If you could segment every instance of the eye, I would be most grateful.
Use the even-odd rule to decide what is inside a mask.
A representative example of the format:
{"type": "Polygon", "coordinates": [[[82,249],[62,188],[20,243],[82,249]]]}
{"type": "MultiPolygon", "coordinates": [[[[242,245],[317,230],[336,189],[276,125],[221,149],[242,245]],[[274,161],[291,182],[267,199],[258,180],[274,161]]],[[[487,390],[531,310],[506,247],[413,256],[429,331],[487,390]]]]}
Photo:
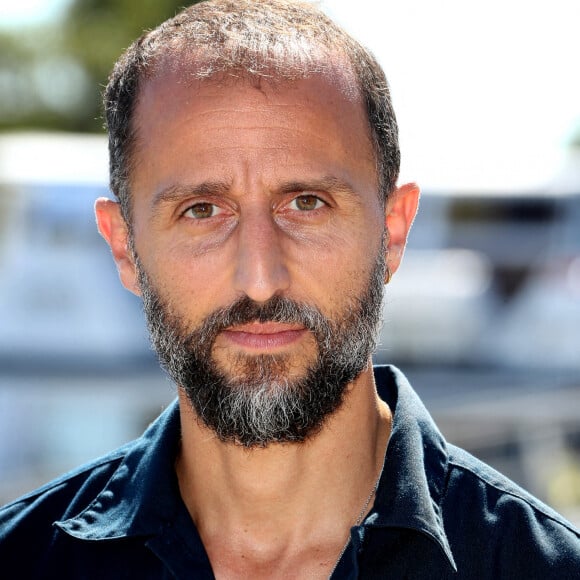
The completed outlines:
{"type": "Polygon", "coordinates": [[[310,211],[318,209],[326,205],[320,198],[314,195],[310,194],[305,194],[297,197],[290,202],[289,207],[294,210],[305,211],[310,211]]]}
{"type": "Polygon", "coordinates": [[[207,202],[201,202],[195,204],[191,206],[185,211],[183,215],[189,218],[198,220],[213,217],[220,214],[223,210],[218,206],[214,204],[207,202]]]}

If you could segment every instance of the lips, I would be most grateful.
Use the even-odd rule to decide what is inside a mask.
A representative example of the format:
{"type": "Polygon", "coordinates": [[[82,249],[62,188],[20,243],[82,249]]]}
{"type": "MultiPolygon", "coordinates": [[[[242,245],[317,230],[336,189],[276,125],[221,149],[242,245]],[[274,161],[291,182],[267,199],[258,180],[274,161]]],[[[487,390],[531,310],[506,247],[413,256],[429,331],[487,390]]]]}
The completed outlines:
{"type": "Polygon", "coordinates": [[[261,322],[254,322],[229,328],[223,331],[222,334],[226,340],[243,347],[252,349],[265,350],[277,349],[292,344],[301,338],[308,331],[303,325],[272,322],[259,323],[261,322]]]}

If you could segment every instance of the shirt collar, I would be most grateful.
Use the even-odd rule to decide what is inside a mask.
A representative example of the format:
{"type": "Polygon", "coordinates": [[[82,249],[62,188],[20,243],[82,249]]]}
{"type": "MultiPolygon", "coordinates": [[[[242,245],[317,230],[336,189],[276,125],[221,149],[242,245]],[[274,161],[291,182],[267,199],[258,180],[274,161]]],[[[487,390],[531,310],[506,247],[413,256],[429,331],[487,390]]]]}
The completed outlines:
{"type": "Polygon", "coordinates": [[[157,534],[185,508],[180,495],[174,464],[181,436],[178,404],[175,400],[133,445],[105,487],[81,513],[69,519],[55,523],[59,528],[76,538],[90,540],[102,540],[135,536],[149,536],[157,534]]]}
{"type": "Polygon", "coordinates": [[[445,441],[427,410],[402,373],[394,366],[379,366],[374,368],[378,394],[389,406],[393,414],[393,424],[384,467],[380,480],[374,506],[363,525],[369,528],[389,528],[393,527],[412,529],[427,536],[438,544],[451,567],[456,571],[456,567],[443,524],[441,506],[448,470],[448,456],[445,441]]]}

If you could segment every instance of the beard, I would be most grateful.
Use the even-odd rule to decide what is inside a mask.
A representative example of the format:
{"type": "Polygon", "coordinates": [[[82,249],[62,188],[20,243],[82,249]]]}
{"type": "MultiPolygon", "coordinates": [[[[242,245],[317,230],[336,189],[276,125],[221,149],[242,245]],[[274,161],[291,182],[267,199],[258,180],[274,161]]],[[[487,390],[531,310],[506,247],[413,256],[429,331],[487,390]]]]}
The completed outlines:
{"type": "Polygon", "coordinates": [[[196,415],[220,440],[249,448],[266,446],[272,443],[302,442],[319,431],[328,417],[340,407],[344,399],[347,385],[359,376],[366,367],[375,348],[379,327],[382,321],[382,301],[384,290],[385,258],[383,242],[365,286],[358,295],[350,296],[339,313],[330,318],[314,307],[277,294],[267,301],[258,303],[245,296],[228,306],[215,311],[194,328],[189,330],[156,289],[137,258],[136,262],[145,315],[152,345],[158,355],[161,365],[178,387],[183,389],[196,415]],[[294,376],[297,363],[290,354],[240,354],[231,357],[229,370],[223,370],[213,357],[214,344],[220,332],[231,327],[258,321],[303,325],[315,338],[316,352],[299,376],[294,376]]]}

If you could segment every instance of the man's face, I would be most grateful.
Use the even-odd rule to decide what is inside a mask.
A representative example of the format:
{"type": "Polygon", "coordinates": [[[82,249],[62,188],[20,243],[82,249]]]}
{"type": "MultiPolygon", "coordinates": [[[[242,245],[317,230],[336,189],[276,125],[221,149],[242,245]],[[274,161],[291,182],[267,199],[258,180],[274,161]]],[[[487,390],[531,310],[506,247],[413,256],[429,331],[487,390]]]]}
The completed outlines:
{"type": "Polygon", "coordinates": [[[156,347],[175,380],[187,391],[199,416],[207,399],[196,403],[194,394],[219,379],[220,395],[214,403],[219,407],[230,392],[262,393],[261,399],[269,404],[282,393],[299,393],[306,407],[320,408],[316,422],[290,410],[297,400],[286,401],[279,423],[300,423],[290,434],[246,435],[234,431],[217,433],[224,439],[250,445],[305,438],[340,404],[345,386],[363,370],[369,359],[380,314],[384,265],[384,209],[377,190],[376,168],[367,123],[359,98],[348,96],[344,79],[319,76],[290,83],[255,86],[242,81],[225,85],[210,81],[194,83],[166,73],[146,82],[136,113],[138,141],[132,178],[134,247],[138,260],[139,281],[156,347]],[[312,401],[325,387],[330,380],[333,402],[317,405],[312,401]],[[335,369],[337,360],[344,361],[343,369],[335,369]]]}

